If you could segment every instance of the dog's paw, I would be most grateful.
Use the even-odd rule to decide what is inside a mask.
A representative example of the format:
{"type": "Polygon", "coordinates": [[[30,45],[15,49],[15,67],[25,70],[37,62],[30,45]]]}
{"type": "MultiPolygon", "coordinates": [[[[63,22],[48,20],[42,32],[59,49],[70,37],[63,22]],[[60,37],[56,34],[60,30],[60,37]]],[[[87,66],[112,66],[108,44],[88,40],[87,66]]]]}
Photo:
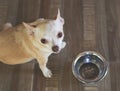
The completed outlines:
{"type": "Polygon", "coordinates": [[[43,72],[43,75],[47,78],[51,78],[52,77],[52,73],[51,70],[50,70],[47,68],[45,68],[43,72]]]}

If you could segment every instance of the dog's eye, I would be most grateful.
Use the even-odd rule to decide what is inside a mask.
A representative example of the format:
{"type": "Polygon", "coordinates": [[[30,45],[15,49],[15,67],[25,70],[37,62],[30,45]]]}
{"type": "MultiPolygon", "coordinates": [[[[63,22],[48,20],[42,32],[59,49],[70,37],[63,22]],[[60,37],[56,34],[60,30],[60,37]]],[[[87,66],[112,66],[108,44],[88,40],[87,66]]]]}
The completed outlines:
{"type": "Polygon", "coordinates": [[[41,43],[46,44],[48,41],[47,40],[43,38],[42,40],[41,38],[41,43]]]}
{"type": "Polygon", "coordinates": [[[62,36],[62,32],[59,32],[57,36],[59,38],[63,37],[62,36]]]}

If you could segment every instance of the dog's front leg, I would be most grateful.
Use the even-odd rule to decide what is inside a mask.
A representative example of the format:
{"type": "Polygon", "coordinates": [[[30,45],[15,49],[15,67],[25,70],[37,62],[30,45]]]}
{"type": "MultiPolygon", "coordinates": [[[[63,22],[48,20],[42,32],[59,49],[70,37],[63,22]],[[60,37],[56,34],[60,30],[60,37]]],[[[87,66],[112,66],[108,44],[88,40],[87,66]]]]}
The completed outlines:
{"type": "Polygon", "coordinates": [[[47,65],[48,58],[37,58],[37,60],[39,64],[39,66],[43,74],[46,78],[51,78],[52,77],[52,73],[50,69],[48,69],[46,65],[47,65]]]}

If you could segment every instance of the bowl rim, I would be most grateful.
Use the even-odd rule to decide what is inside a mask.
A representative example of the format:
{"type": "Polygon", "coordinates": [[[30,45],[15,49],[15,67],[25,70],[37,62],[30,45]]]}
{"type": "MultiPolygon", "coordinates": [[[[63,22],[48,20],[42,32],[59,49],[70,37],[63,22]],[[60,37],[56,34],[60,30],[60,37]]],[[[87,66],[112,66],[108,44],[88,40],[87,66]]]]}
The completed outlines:
{"type": "Polygon", "coordinates": [[[100,81],[107,75],[108,71],[109,66],[108,68],[109,65],[108,61],[106,61],[104,57],[99,53],[94,51],[86,51],[79,53],[75,59],[72,64],[72,72],[76,79],[77,79],[81,82],[85,84],[86,83],[91,83],[92,84],[100,81]],[[80,78],[76,72],[75,71],[75,66],[79,58],[85,55],[87,55],[88,54],[95,55],[96,56],[100,59],[102,59],[100,60],[104,63],[104,67],[105,67],[103,71],[103,73],[100,77],[100,78],[97,79],[92,81],[93,80],[89,81],[81,79],[80,78]]]}

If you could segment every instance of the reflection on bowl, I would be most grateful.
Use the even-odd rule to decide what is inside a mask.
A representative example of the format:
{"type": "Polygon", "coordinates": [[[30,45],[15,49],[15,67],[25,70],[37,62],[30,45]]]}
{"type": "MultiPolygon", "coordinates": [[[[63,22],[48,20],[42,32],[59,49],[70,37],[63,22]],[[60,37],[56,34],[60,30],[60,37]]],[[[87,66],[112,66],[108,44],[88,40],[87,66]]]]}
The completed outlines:
{"type": "Polygon", "coordinates": [[[103,79],[106,75],[108,71],[108,62],[98,53],[91,51],[85,51],[87,52],[80,53],[74,61],[73,60],[72,69],[73,73],[76,78],[83,83],[94,83],[99,81],[103,79]]]}

